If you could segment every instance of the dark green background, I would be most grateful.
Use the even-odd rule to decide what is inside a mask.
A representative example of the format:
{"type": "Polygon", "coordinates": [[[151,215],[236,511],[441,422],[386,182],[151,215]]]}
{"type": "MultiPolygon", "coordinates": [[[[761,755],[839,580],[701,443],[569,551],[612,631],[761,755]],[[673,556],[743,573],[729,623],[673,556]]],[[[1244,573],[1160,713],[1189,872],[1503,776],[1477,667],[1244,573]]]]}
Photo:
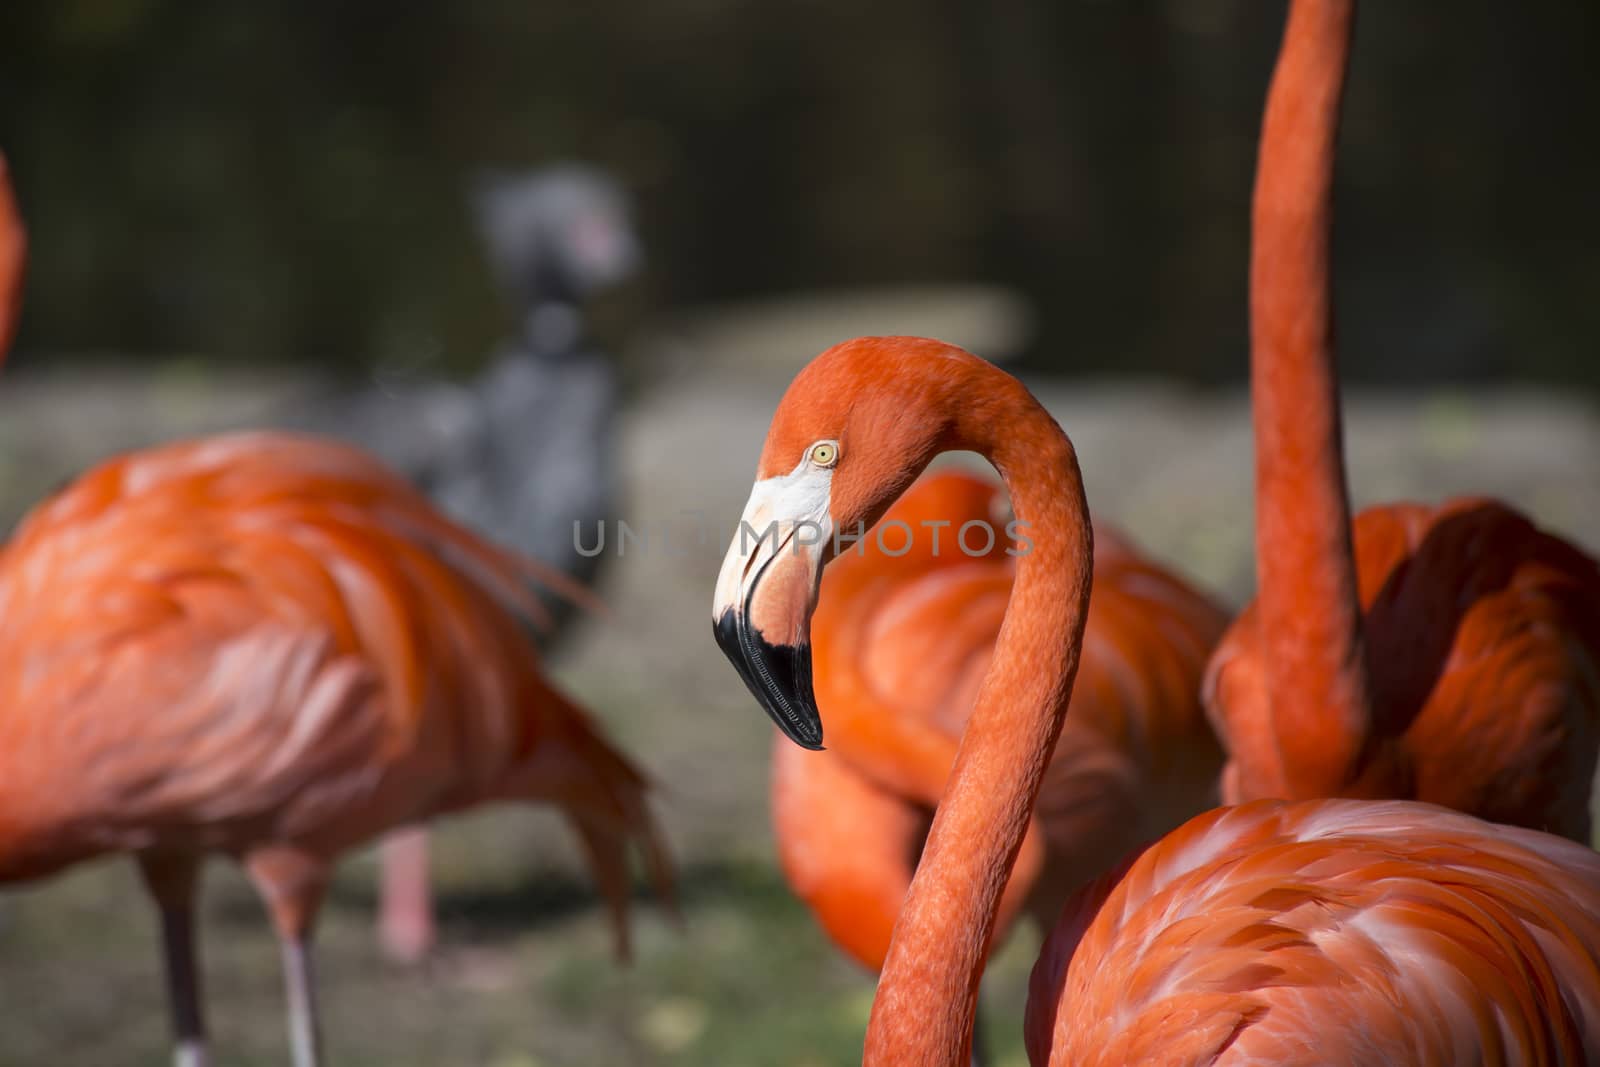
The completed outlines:
{"type": "MultiPolygon", "coordinates": [[[[476,361],[504,322],[477,256],[461,194],[477,168],[582,156],[615,166],[639,194],[652,271],[627,297],[634,317],[690,304],[802,288],[975,277],[1014,285],[1038,301],[1042,327],[1032,359],[1040,369],[1158,373],[1209,381],[1243,370],[1246,209],[1257,121],[1284,5],[1236,0],[999,0],[985,4],[960,0],[686,0],[418,3],[225,0],[9,0],[0,6],[0,144],[11,154],[36,244],[19,362],[84,353],[335,362],[352,370],[382,361],[462,368],[476,361]]],[[[1600,282],[1600,7],[1589,0],[1436,3],[1367,3],[1361,15],[1340,174],[1339,258],[1345,369],[1351,377],[1400,381],[1526,377],[1595,384],[1600,282]]]]}

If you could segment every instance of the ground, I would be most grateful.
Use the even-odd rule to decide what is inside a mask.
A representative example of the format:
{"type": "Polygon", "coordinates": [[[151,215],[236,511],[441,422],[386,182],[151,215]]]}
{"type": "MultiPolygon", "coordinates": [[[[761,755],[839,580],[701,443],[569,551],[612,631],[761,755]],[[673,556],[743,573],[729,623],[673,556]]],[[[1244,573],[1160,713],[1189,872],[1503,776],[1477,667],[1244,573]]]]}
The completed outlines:
{"type": "MultiPolygon", "coordinates": [[[[330,1062],[358,1067],[593,1067],[706,1064],[752,1067],[825,1067],[856,1062],[873,985],[828,948],[775,873],[765,803],[768,725],[709,639],[709,604],[716,567],[747,493],[765,424],[793,367],[770,359],[747,365],[728,357],[665,360],[624,421],[628,498],[622,515],[652,538],[610,561],[602,589],[609,614],[582,623],[552,667],[661,782],[659,806],[681,868],[684,923],[677,927],[641,895],[633,966],[613,963],[603,919],[564,832],[543,814],[508,810],[453,821],[435,836],[444,948],[427,968],[405,972],[381,963],[372,936],[372,854],[346,862],[321,924],[318,958],[330,1062]]],[[[1235,604],[1250,592],[1250,455],[1246,401],[1240,391],[1191,392],[1150,383],[1032,383],[1079,447],[1092,508],[1235,604]]],[[[164,1064],[169,1056],[154,921],[125,860],[92,865],[0,901],[0,1067],[52,1063],[85,1067],[164,1064]]],[[[1469,490],[1502,496],[1592,549],[1600,546],[1600,419],[1579,397],[1507,388],[1491,392],[1378,393],[1356,390],[1348,397],[1351,474],[1358,499],[1435,498],[1469,490]]],[[[303,400],[311,385],[279,375],[218,376],[180,362],[151,373],[69,371],[8,376],[0,393],[0,529],[60,479],[112,450],[194,432],[266,423],[303,400]]],[[[204,966],[219,1064],[282,1064],[285,1055],[276,951],[257,905],[236,873],[220,862],[210,870],[204,926],[204,966]]],[[[1021,998],[1036,941],[1026,931],[995,961],[984,994],[1000,1065],[1019,1067],[1021,998]]]]}

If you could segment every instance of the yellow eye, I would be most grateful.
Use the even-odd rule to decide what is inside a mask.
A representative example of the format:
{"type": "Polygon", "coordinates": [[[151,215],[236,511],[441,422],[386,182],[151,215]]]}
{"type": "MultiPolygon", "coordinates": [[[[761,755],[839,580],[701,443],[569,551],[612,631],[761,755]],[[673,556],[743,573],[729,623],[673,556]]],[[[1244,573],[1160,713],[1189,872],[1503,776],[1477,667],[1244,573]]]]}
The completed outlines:
{"type": "Polygon", "coordinates": [[[813,445],[810,451],[810,460],[815,466],[825,468],[831,467],[838,461],[839,451],[837,442],[823,441],[813,445]]]}

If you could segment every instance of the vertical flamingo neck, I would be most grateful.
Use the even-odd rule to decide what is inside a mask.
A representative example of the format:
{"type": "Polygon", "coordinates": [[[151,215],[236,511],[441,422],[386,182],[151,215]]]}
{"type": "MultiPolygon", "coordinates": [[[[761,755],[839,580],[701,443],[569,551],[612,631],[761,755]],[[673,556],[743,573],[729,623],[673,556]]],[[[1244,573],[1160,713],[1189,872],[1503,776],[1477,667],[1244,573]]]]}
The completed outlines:
{"type": "Polygon", "coordinates": [[[1256,457],[1258,606],[1267,681],[1286,794],[1310,797],[1337,792],[1355,772],[1371,717],[1342,449],[1339,395],[1334,355],[1329,252],[1335,146],[1353,15],[1353,0],[1294,0],[1266,107],[1254,199],[1251,274],[1251,376],[1256,457]]]}
{"type": "Polygon", "coordinates": [[[1060,731],[1078,662],[1092,572],[1092,536],[1080,473],[1072,445],[1055,421],[1019,383],[988,365],[979,366],[960,390],[947,447],[976,450],[990,459],[1004,479],[1032,547],[1020,558],[1004,624],[890,946],[868,1028],[863,1067],[964,1067],[968,1063],[978,984],[987,958],[1002,891],[1025,834],[1044,769],[1060,731]]]}

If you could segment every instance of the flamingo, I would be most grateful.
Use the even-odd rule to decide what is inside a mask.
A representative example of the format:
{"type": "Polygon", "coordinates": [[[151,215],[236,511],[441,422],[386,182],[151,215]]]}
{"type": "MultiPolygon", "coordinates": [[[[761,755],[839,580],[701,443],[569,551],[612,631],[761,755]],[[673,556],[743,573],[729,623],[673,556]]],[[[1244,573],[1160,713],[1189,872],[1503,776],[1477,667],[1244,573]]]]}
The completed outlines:
{"type": "MultiPolygon", "coordinates": [[[[1415,801],[1270,801],[1198,816],[1067,907],[1037,970],[1030,1018],[1057,1043],[1035,1050],[1035,1063],[1117,1063],[1158,1020],[1175,1043],[1153,1045],[1145,1062],[1398,1064],[1434,1062],[1558,1062],[1518,1053],[1552,1049],[1574,1062],[1600,1055],[1600,856],[1548,834],[1507,829],[1415,801]],[[1213,922],[1224,905],[1256,909],[1252,919],[1234,911],[1213,922]]],[[[762,451],[752,492],[717,579],[712,611],[714,636],[768,716],[801,749],[821,749],[825,737],[812,683],[811,617],[835,532],[873,523],[939,451],[977,450],[999,470],[1035,547],[1020,559],[1005,616],[889,947],[869,1020],[863,1063],[869,1067],[962,1067],[970,1058],[977,991],[1006,886],[1066,717],[1089,614],[1094,539],[1075,452],[1066,434],[1018,381],[960,348],[921,338],[860,338],[825,351],[800,372],[779,404],[762,451]]]]}
{"type": "Polygon", "coordinates": [[[1589,796],[1600,742],[1600,566],[1578,548],[1536,528],[1525,516],[1492,499],[1456,499],[1435,507],[1406,503],[1368,507],[1351,522],[1342,456],[1328,257],[1335,141],[1353,17],[1354,0],[1295,0],[1265,112],[1255,196],[1251,275],[1252,389],[1256,449],[1258,598],[1234,622],[1208,667],[1205,700],[1230,757],[1223,778],[1223,798],[1399,797],[1431,801],[1498,822],[1549,830],[1586,843],[1590,834],[1589,796]]]}
{"type": "MultiPolygon", "coordinates": [[[[813,624],[817,703],[830,722],[830,750],[808,754],[778,734],[772,755],[772,810],[779,855],[786,878],[836,945],[868,970],[880,968],[927,829],[1003,619],[1014,576],[1011,538],[983,533],[1003,527],[1004,496],[993,479],[959,469],[923,475],[888,511],[881,522],[825,572],[813,624]],[[962,542],[965,524],[979,524],[962,542]]],[[[1097,527],[1094,590],[1073,707],[1041,788],[1036,833],[1029,833],[1001,904],[1000,931],[1023,907],[1047,929],[1070,894],[1127,852],[1213,804],[1221,754],[1196,696],[1204,664],[1227,619],[1216,606],[1103,527],[1097,527]]]]}
{"type": "Polygon", "coordinates": [[[29,513],[0,558],[0,883],[40,878],[104,852],[132,852],[159,910],[179,1065],[207,1063],[193,914],[201,860],[216,851],[239,859],[268,907],[283,952],[294,1063],[314,1067],[320,1058],[309,949],[314,921],[337,855],[392,828],[493,800],[552,803],[575,828],[609,904],[620,950],[627,951],[628,852],[642,850],[657,885],[670,897],[669,861],[648,810],[645,778],[540,670],[528,620],[539,610],[526,582],[541,575],[445,518],[398,476],[356,449],[316,437],[262,432],[225,435],[129,453],[93,469],[29,513]]]}

